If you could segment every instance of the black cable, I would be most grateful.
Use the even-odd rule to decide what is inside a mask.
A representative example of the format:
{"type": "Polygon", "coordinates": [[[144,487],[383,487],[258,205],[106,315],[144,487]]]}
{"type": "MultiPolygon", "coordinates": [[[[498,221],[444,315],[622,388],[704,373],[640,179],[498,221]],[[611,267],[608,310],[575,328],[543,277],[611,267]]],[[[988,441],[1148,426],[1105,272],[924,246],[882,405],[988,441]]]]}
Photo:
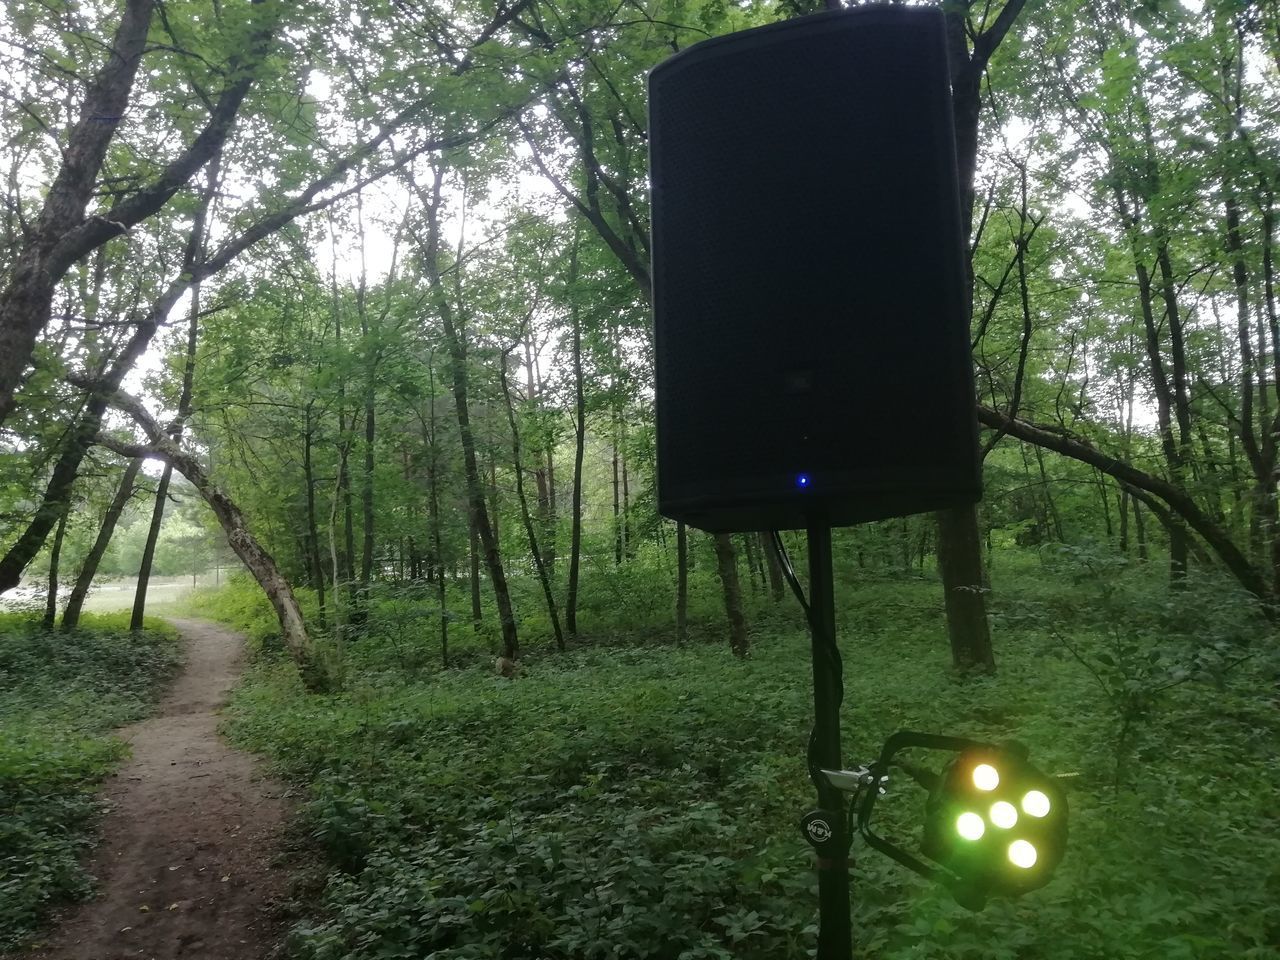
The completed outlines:
{"type": "MultiPolygon", "coordinates": [[[[771,538],[779,557],[783,573],[804,612],[812,634],[816,636],[822,633],[814,622],[814,615],[793,567],[779,531],[770,531],[771,538]]],[[[844,693],[842,656],[833,637],[821,650],[821,654],[827,658],[833,675],[836,679],[835,704],[837,711],[842,703],[844,693]]],[[[815,758],[817,733],[816,723],[811,729],[808,747],[807,761],[810,776],[816,786],[822,787],[821,767],[815,758]]]]}
{"type": "Polygon", "coordinates": [[[770,532],[775,549],[778,554],[784,575],[801,606],[811,626],[810,607],[801,585],[795,573],[785,546],[779,531],[775,530],[770,532]]]}

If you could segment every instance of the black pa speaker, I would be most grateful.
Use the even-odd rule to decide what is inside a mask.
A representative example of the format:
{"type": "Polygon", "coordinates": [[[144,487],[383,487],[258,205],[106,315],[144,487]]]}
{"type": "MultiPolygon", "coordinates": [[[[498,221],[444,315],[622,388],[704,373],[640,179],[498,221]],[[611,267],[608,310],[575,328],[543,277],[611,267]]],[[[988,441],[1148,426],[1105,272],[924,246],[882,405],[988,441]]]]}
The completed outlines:
{"type": "Polygon", "coordinates": [[[670,58],[650,72],[649,101],[659,512],[713,532],[803,527],[814,521],[842,525],[973,502],[981,496],[972,369],[964,306],[964,256],[943,14],[936,7],[867,7],[815,15],[704,41],[670,58]]]}

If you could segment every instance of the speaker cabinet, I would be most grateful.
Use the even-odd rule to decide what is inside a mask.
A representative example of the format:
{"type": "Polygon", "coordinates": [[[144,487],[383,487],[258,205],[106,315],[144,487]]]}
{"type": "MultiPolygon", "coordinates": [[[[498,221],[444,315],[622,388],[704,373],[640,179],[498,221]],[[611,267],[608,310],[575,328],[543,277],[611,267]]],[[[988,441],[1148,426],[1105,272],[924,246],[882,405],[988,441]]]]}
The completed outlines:
{"type": "Polygon", "coordinates": [[[712,532],[804,527],[812,521],[843,525],[974,502],[981,494],[972,370],[964,304],[964,257],[943,15],[935,8],[893,6],[818,14],[705,41],[670,58],[650,72],[649,95],[659,512],[712,532]]]}

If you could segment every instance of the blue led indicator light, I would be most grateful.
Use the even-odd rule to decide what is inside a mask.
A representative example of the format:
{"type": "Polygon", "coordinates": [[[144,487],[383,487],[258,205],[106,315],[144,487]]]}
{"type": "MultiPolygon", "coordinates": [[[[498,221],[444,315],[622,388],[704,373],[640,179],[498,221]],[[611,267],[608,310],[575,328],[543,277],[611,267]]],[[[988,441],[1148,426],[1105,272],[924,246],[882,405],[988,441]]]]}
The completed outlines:
{"type": "Polygon", "coordinates": [[[810,484],[810,476],[806,473],[799,473],[796,478],[796,483],[799,488],[807,488],[810,484]]]}

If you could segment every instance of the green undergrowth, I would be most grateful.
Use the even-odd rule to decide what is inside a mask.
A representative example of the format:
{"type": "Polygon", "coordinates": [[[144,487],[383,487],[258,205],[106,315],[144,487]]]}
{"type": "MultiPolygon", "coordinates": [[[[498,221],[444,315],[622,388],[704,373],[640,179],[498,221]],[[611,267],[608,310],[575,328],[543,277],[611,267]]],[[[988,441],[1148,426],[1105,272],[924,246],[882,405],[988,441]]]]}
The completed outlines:
{"type": "Polygon", "coordinates": [[[127,752],[124,743],[109,734],[114,728],[146,715],[182,660],[175,630],[160,621],[148,621],[145,630],[135,635],[128,630],[128,614],[84,615],[80,629],[67,634],[42,630],[38,619],[16,614],[0,614],[0,949],[16,946],[32,935],[52,907],[87,895],[91,881],[81,868],[81,859],[93,842],[94,823],[101,808],[96,796],[97,786],[127,752]]]}
{"type": "MultiPolygon", "coordinates": [[[[807,636],[781,618],[755,631],[751,660],[735,662],[724,643],[587,645],[558,656],[544,644],[527,651],[522,675],[503,681],[483,662],[447,671],[405,654],[405,646],[434,652],[431,628],[408,638],[373,629],[348,646],[346,691],[308,696],[264,629],[260,656],[228,711],[228,731],[306,789],[303,818],[329,877],[290,939],[293,955],[310,960],[417,958],[756,960],[811,957],[815,935],[816,875],[796,822],[814,804],[803,761],[812,707],[807,636]]],[[[1172,597],[1155,575],[1068,554],[1006,569],[993,605],[1000,670],[997,676],[961,679],[950,670],[938,585],[924,580],[870,580],[841,588],[841,642],[845,659],[844,748],[850,762],[868,761],[890,731],[908,728],[1024,742],[1038,766],[1062,777],[1072,807],[1070,852],[1049,887],[975,915],[876,853],[854,846],[854,917],[860,957],[1095,960],[1275,957],[1280,935],[1280,768],[1272,633],[1247,602],[1213,580],[1172,597]]],[[[917,842],[925,794],[905,779],[893,781],[877,812],[878,830],[907,844],[917,842]]],[[[239,586],[217,601],[223,612],[258,604],[239,586]]]]}

